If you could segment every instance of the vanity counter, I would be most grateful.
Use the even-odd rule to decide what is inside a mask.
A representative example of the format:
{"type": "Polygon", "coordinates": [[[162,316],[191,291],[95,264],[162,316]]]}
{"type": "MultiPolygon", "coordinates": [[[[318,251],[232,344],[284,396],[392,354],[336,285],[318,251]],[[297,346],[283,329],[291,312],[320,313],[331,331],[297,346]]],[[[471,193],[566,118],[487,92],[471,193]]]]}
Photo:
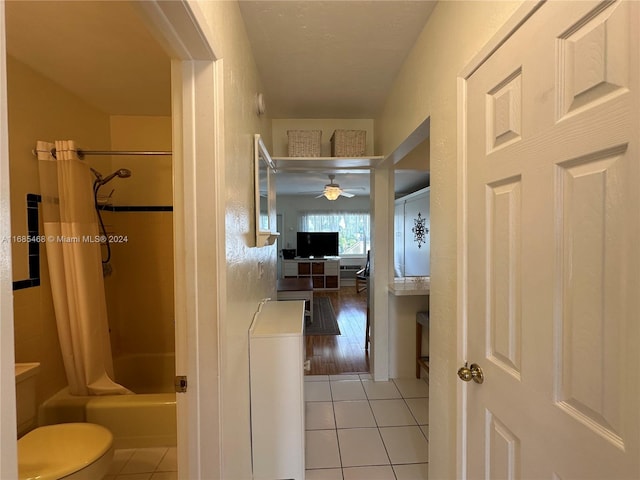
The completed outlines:
{"type": "Polygon", "coordinates": [[[392,295],[397,296],[429,295],[430,291],[430,277],[396,277],[393,282],[389,284],[389,291],[392,295]]]}

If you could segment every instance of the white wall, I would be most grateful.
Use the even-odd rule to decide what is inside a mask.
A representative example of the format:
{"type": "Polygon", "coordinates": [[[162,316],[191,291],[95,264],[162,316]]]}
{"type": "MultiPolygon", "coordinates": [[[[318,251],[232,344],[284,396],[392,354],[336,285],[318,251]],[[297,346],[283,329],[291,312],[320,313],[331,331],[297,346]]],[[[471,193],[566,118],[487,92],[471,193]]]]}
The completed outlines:
{"type": "MultiPolygon", "coordinates": [[[[270,119],[256,116],[255,107],[255,95],[262,90],[256,67],[237,2],[225,1],[199,2],[200,8],[205,17],[219,56],[222,60],[224,101],[224,179],[226,198],[225,242],[226,246],[226,292],[219,329],[220,359],[221,443],[222,479],[251,479],[249,367],[248,330],[259,302],[262,298],[275,296],[276,265],[276,246],[255,248],[253,169],[253,135],[261,132],[269,149],[271,130],[270,119]],[[259,275],[259,264],[263,264],[264,276],[259,275]]],[[[212,446],[202,445],[204,452],[212,446]]]]}
{"type": "MultiPolygon", "coordinates": [[[[427,118],[431,118],[430,162],[431,166],[431,223],[432,227],[431,262],[430,338],[430,382],[433,393],[430,398],[430,450],[429,479],[450,479],[456,477],[456,424],[457,314],[457,201],[457,75],[522,2],[503,2],[445,1],[438,3],[396,79],[388,97],[382,113],[376,120],[376,151],[390,154],[427,118]]],[[[397,309],[390,308],[390,316],[403,314],[397,309]]]]}

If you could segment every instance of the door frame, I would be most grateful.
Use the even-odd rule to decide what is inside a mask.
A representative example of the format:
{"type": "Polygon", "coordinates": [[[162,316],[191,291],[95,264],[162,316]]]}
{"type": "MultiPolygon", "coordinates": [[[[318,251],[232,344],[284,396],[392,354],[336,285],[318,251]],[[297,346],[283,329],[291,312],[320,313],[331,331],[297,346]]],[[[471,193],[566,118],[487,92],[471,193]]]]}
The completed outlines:
{"type": "MultiPolygon", "coordinates": [[[[457,279],[457,365],[462,366],[467,359],[468,323],[468,247],[467,174],[467,125],[466,121],[467,99],[467,82],[476,70],[483,64],[544,4],[546,0],[526,0],[494,35],[458,75],[457,84],[457,116],[458,120],[457,137],[458,162],[457,193],[457,279]]],[[[467,478],[467,395],[469,384],[458,380],[456,391],[456,478],[463,480],[467,478]]]]}
{"type": "MultiPolygon", "coordinates": [[[[17,478],[17,461],[15,385],[15,370],[12,271],[11,241],[0,241],[0,319],[0,381],[2,386],[0,393],[0,478],[17,478]]],[[[8,120],[7,97],[6,52],[6,38],[4,0],[0,4],[0,235],[1,239],[9,239],[11,235],[11,209],[9,183],[8,120]]]]}
{"type": "Polygon", "coordinates": [[[176,374],[187,376],[187,392],[176,394],[177,414],[177,446],[178,470],[181,478],[220,478],[221,468],[218,329],[225,298],[224,280],[225,248],[224,218],[223,117],[222,62],[205,17],[198,4],[187,0],[172,2],[152,0],[136,3],[148,26],[172,59],[171,68],[174,231],[174,278],[176,374]]]}

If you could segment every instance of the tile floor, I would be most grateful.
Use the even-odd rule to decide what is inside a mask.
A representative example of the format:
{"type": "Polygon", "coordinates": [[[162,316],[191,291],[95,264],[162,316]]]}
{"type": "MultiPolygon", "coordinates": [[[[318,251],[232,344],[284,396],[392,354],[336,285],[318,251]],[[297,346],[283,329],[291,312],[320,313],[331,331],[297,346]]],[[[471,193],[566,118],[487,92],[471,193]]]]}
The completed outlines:
{"type": "Polygon", "coordinates": [[[110,470],[103,480],[178,480],[177,469],[176,447],[160,447],[158,448],[120,449],[115,450],[114,455],[114,459],[110,470]]]}
{"type": "Polygon", "coordinates": [[[305,376],[306,429],[306,480],[427,480],[428,466],[428,385],[424,380],[410,379],[394,379],[388,382],[375,382],[368,375],[305,376]]]}
{"type": "MultiPolygon", "coordinates": [[[[306,432],[306,480],[427,480],[428,463],[428,385],[424,380],[410,379],[394,379],[388,382],[374,382],[369,374],[355,375],[305,376],[306,432]]],[[[176,448],[119,449],[115,451],[113,465],[104,480],[178,480],[176,448]]]]}

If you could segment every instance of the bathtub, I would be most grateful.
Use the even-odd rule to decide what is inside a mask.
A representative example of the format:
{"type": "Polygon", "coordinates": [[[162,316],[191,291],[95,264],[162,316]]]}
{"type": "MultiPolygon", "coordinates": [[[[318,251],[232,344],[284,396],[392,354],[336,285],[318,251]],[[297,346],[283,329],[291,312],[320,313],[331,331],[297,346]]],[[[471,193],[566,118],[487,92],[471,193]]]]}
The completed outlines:
{"type": "Polygon", "coordinates": [[[176,399],[173,385],[175,368],[174,354],[129,354],[114,359],[114,371],[116,381],[134,392],[136,395],[74,396],[69,394],[66,387],[42,404],[39,409],[39,425],[44,425],[68,422],[88,422],[100,424],[108,428],[114,434],[114,448],[135,448],[169,446],[176,446],[176,399]]]}

